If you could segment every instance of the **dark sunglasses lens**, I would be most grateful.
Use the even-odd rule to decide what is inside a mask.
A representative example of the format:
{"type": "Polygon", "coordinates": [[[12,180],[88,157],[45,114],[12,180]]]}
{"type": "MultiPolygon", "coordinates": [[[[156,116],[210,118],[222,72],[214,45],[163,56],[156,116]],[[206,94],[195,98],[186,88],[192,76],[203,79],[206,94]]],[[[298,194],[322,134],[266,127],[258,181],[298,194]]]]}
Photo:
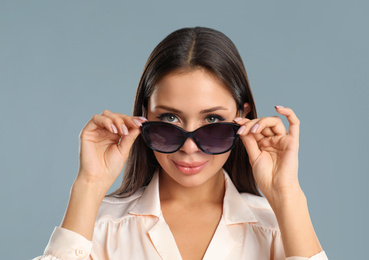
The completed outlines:
{"type": "Polygon", "coordinates": [[[184,138],[184,134],[180,130],[173,126],[165,124],[152,124],[145,127],[145,132],[146,142],[155,150],[162,152],[168,153],[176,151],[180,146],[184,138]]]}
{"type": "Polygon", "coordinates": [[[236,138],[236,129],[232,125],[224,124],[210,124],[205,127],[200,129],[196,133],[196,137],[202,149],[207,152],[214,154],[223,153],[229,150],[233,145],[236,138]]]}

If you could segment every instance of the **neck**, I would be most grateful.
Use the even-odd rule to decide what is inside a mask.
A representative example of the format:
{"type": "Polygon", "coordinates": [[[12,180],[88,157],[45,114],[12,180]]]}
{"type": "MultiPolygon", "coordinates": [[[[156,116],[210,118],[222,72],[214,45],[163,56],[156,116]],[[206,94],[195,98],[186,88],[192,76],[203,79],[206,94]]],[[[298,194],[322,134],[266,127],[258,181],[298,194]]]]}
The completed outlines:
{"type": "Polygon", "coordinates": [[[181,205],[185,205],[189,207],[193,207],[200,206],[204,204],[213,204],[222,205],[224,196],[225,188],[225,180],[224,175],[222,169],[216,174],[204,183],[201,185],[193,187],[185,187],[181,185],[174,180],[166,173],[160,168],[159,182],[159,186],[160,198],[161,202],[169,202],[180,203],[181,205]]]}

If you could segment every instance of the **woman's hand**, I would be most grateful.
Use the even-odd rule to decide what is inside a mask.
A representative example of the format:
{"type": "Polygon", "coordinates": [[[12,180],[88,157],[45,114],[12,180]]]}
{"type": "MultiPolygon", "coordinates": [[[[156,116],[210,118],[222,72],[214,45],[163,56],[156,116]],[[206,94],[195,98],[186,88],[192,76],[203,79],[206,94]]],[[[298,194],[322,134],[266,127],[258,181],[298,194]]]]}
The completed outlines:
{"type": "Polygon", "coordinates": [[[138,118],[111,112],[106,110],[100,115],[94,115],[83,129],[80,135],[80,165],[78,174],[71,190],[71,194],[68,205],[61,227],[71,230],[80,234],[91,241],[92,239],[95,221],[101,202],[105,195],[120,173],[128,156],[129,152],[134,141],[140,133],[141,122],[148,121],[144,118],[138,118]]]}
{"type": "Polygon", "coordinates": [[[94,115],[90,121],[86,125],[83,129],[80,135],[80,166],[78,175],[76,180],[99,185],[103,192],[107,192],[110,187],[119,175],[122,170],[132,145],[135,140],[140,133],[140,129],[141,123],[147,121],[145,118],[132,117],[106,110],[100,115],[94,115]]]}
{"type": "Polygon", "coordinates": [[[261,191],[266,197],[275,213],[281,232],[284,249],[286,256],[297,256],[310,257],[322,251],[322,249],[317,238],[309,215],[306,199],[299,185],[298,178],[298,159],[299,137],[299,120],[291,109],[278,106],[275,108],[279,114],[286,116],[289,123],[289,129],[288,133],[279,117],[270,117],[251,120],[247,119],[236,119],[237,123],[242,125],[239,131],[240,136],[246,148],[253,171],[254,177],[261,191]]]}
{"type": "Polygon", "coordinates": [[[239,135],[245,146],[248,153],[251,166],[252,166],[254,177],[261,191],[271,204],[292,194],[301,190],[298,181],[298,159],[299,137],[299,120],[291,109],[279,106],[275,108],[279,114],[286,116],[290,124],[288,133],[279,117],[268,117],[251,120],[244,118],[241,120],[236,120],[238,124],[242,125],[239,131],[239,135]]]}

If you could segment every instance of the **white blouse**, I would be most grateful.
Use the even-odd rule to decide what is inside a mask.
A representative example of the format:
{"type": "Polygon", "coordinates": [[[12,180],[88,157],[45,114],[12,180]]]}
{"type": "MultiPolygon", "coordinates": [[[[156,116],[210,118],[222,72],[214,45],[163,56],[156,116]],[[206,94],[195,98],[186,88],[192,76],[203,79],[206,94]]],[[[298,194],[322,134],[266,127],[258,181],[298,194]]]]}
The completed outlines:
{"type": "MultiPolygon", "coordinates": [[[[142,188],[133,195],[127,198],[116,198],[108,197],[103,200],[99,210],[94,229],[93,241],[88,240],[77,233],[60,227],[56,227],[45,250],[44,255],[33,259],[36,260],[59,260],[63,259],[74,260],[91,259],[95,260],[122,259],[161,259],[176,260],[182,259],[174,238],[162,214],[159,195],[159,174],[156,172],[152,180],[146,188],[142,188]]],[[[226,188],[223,207],[223,214],[213,237],[203,258],[204,260],[225,259],[236,260],[240,259],[255,260],[329,260],[323,251],[311,258],[299,257],[285,257],[280,231],[273,211],[265,198],[246,193],[239,193],[225,171],[226,188]]]]}

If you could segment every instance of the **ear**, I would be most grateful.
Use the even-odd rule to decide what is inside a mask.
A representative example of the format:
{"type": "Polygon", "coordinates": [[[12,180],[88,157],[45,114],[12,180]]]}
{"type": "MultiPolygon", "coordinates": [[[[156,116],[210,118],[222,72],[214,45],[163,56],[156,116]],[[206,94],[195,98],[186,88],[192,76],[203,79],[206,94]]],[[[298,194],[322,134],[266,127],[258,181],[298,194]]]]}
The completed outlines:
{"type": "Polygon", "coordinates": [[[240,110],[239,112],[239,116],[242,117],[246,117],[247,115],[251,110],[249,103],[245,103],[243,106],[243,110],[240,110]]]}

